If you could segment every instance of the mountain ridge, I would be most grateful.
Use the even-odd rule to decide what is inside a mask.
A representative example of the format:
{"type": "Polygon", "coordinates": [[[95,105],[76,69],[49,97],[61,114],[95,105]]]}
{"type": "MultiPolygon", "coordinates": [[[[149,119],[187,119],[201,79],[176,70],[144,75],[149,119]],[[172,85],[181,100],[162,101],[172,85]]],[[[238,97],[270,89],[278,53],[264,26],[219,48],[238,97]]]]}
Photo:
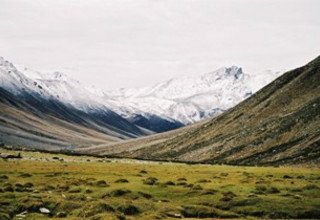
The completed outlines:
{"type": "MultiPolygon", "coordinates": [[[[0,62],[0,80],[2,108],[16,108],[22,116],[25,112],[30,120],[37,116],[41,121],[41,125],[54,123],[55,129],[61,128],[61,124],[71,129],[71,133],[79,136],[78,131],[87,133],[87,129],[93,129],[94,139],[98,136],[98,141],[89,142],[91,132],[83,143],[67,135],[72,142],[55,130],[51,131],[39,125],[33,127],[32,123],[18,117],[14,122],[14,117],[10,116],[10,112],[1,112],[6,116],[0,124],[2,131],[1,142],[8,144],[15,144],[15,140],[22,146],[24,142],[30,147],[34,144],[41,147],[41,143],[51,148],[60,141],[57,145],[68,149],[85,148],[95,145],[108,145],[114,142],[180,128],[188,124],[221,114],[226,110],[252,94],[251,90],[247,88],[248,79],[242,68],[234,66],[221,68],[215,71],[197,76],[188,76],[169,80],[151,87],[134,90],[120,90],[125,95],[123,100],[113,92],[109,93],[95,87],[82,85],[78,80],[70,78],[62,72],[44,73],[21,67],[16,68],[13,64],[1,57],[0,62]],[[18,132],[23,132],[22,137],[18,132]],[[70,127],[70,123],[76,124],[70,127]],[[11,130],[12,126],[17,130],[11,130]]],[[[271,73],[269,77],[275,77],[271,73]]]]}
{"type": "MultiPolygon", "coordinates": [[[[125,104],[127,112],[120,114],[129,119],[131,114],[139,112],[142,114],[146,112],[165,116],[173,119],[187,125],[208,117],[217,115],[233,106],[248,97],[260,87],[260,85],[252,85],[253,77],[244,73],[240,67],[233,66],[221,68],[215,71],[197,76],[188,76],[171,79],[155,85],[151,87],[147,87],[139,89],[120,89],[117,91],[110,91],[111,96],[125,104]],[[201,95],[202,99],[192,100],[192,97],[201,95]],[[250,79],[251,84],[249,88],[247,84],[250,79]],[[222,110],[217,113],[216,109],[222,110]],[[200,114],[205,112],[208,114],[200,114]]],[[[269,82],[277,76],[280,72],[266,75],[266,81],[269,82]]]]}
{"type": "Polygon", "coordinates": [[[98,147],[85,150],[82,152],[90,152],[101,155],[135,158],[150,160],[157,160],[202,163],[241,165],[273,165],[314,163],[320,165],[320,57],[318,57],[304,66],[287,72],[247,99],[219,116],[170,133],[129,141],[123,144],[115,144],[116,148],[111,145],[98,147]]]}
{"type": "Polygon", "coordinates": [[[0,105],[1,109],[0,116],[0,143],[5,144],[34,148],[65,149],[72,149],[93,144],[113,142],[145,135],[152,133],[131,123],[110,109],[104,108],[95,108],[91,111],[82,111],[70,104],[61,102],[52,92],[51,94],[48,86],[39,81],[32,80],[19,71],[13,64],[1,58],[0,61],[0,105]]]}
{"type": "MultiPolygon", "coordinates": [[[[66,74],[60,72],[44,73],[19,66],[19,70],[42,88],[41,92],[47,92],[44,95],[46,99],[54,97],[65,104],[82,111],[89,112],[96,110],[112,111],[117,113],[130,122],[152,132],[162,132],[178,128],[212,116],[216,116],[248,97],[255,91],[256,87],[263,85],[278,75],[280,73],[268,73],[263,81],[258,85],[251,83],[254,79],[243,72],[242,68],[237,66],[223,67],[211,72],[197,76],[188,76],[172,79],[162,82],[150,87],[146,87],[135,89],[104,90],[88,85],[84,85],[77,80],[71,78],[66,74]]],[[[9,62],[1,59],[9,65],[14,66],[9,62]]],[[[40,90],[36,86],[35,90],[40,90]]]]}

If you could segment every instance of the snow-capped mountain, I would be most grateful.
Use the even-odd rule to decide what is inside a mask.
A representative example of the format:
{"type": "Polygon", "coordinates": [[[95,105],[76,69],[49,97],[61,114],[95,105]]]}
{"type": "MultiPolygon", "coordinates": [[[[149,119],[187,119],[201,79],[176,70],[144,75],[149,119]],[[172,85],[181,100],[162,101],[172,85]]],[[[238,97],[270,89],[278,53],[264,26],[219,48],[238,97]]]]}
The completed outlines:
{"type": "Polygon", "coordinates": [[[186,125],[200,120],[204,118],[220,114],[224,111],[234,106],[277,77],[280,73],[274,73],[251,75],[245,74],[241,67],[232,66],[230,67],[224,67],[212,72],[198,76],[183,77],[170,80],[156,85],[152,87],[137,89],[122,89],[115,91],[109,91],[108,94],[115,100],[122,103],[124,108],[116,111],[122,115],[131,120],[138,115],[144,116],[149,115],[155,115],[172,119],[180,122],[186,125]]]}
{"type": "Polygon", "coordinates": [[[153,133],[136,125],[122,117],[111,109],[107,107],[107,102],[83,87],[81,83],[76,80],[71,79],[64,74],[57,72],[50,74],[44,74],[24,68],[20,70],[8,61],[1,57],[0,64],[0,143],[12,144],[16,144],[24,146],[47,146],[49,145],[69,147],[76,143],[82,145],[88,144],[88,139],[99,140],[97,143],[103,143],[116,140],[125,139],[142,136],[153,133]],[[63,139],[56,133],[61,133],[65,135],[63,139]],[[73,139],[69,139],[71,135],[73,139]]]}
{"type": "Polygon", "coordinates": [[[39,85],[36,81],[29,78],[19,71],[18,70],[13,64],[6,60],[2,57],[0,57],[0,87],[3,88],[16,95],[26,91],[42,95],[47,97],[50,95],[43,89],[42,85],[39,85]]]}
{"type": "Polygon", "coordinates": [[[25,75],[31,79],[38,84],[44,87],[48,94],[50,94],[49,96],[53,97],[66,104],[74,107],[80,110],[88,112],[87,111],[100,109],[109,110],[106,108],[107,100],[102,98],[105,94],[92,86],[88,86],[84,85],[77,80],[70,77],[66,74],[61,72],[45,73],[41,73],[24,67],[19,69],[25,75]]]}
{"type": "Polygon", "coordinates": [[[212,72],[197,76],[190,76],[172,79],[153,86],[135,89],[129,89],[110,90],[104,91],[93,86],[85,85],[61,72],[43,73],[23,67],[16,68],[9,62],[1,58],[0,63],[6,74],[0,71],[0,86],[4,88],[8,88],[11,92],[20,93],[27,90],[38,94],[42,96],[46,99],[53,99],[58,100],[66,105],[87,113],[101,111],[106,112],[111,111],[115,112],[130,122],[138,126],[154,132],[161,132],[181,127],[211,116],[215,116],[236,105],[277,77],[279,73],[275,73],[270,71],[259,74],[251,75],[244,73],[242,68],[234,66],[228,67],[224,67],[212,72]]]}

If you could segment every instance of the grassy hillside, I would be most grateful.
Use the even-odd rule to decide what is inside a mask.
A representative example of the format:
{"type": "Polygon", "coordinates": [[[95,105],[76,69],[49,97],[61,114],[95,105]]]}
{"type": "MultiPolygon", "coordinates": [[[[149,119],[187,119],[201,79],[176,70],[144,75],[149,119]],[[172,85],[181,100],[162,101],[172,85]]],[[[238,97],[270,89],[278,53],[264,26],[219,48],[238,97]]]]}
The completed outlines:
{"type": "MultiPolygon", "coordinates": [[[[270,165],[306,163],[311,164],[319,164],[320,152],[320,56],[318,58],[304,66],[286,73],[245,101],[220,116],[208,121],[171,133],[165,134],[160,138],[152,139],[145,138],[143,142],[125,143],[129,147],[113,154],[115,156],[149,159],[194,162],[217,163],[244,165],[270,165]]],[[[109,145],[93,150],[101,154],[111,154],[109,145]]]]}
{"type": "Polygon", "coordinates": [[[320,170],[295,167],[290,168],[286,167],[277,168],[263,167],[240,167],[212,165],[191,165],[172,163],[145,162],[126,159],[120,160],[113,160],[83,156],[79,157],[44,153],[9,151],[0,149],[1,156],[21,154],[22,159],[0,159],[0,219],[77,219],[174,219],[184,217],[196,219],[201,218],[246,218],[250,219],[263,218],[320,218],[320,170]],[[50,213],[40,213],[45,211],[50,213]]]}

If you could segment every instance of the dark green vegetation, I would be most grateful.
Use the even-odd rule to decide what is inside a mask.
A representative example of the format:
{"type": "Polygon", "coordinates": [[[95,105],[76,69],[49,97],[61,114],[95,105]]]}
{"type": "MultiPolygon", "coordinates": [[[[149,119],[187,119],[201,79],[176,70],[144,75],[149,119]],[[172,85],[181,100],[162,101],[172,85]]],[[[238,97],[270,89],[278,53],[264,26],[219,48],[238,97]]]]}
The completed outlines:
{"type": "MultiPolygon", "coordinates": [[[[59,160],[53,158],[52,154],[32,152],[21,152],[22,159],[0,159],[0,219],[22,218],[27,219],[59,219],[63,218],[72,219],[144,219],[207,218],[247,218],[251,219],[260,218],[303,218],[320,219],[320,172],[317,168],[281,167],[277,168],[263,167],[240,167],[212,165],[191,165],[172,163],[143,162],[132,160],[113,160],[83,156],[79,157],[73,156],[57,155],[59,160]]],[[[1,154],[19,154],[13,151],[0,150],[1,154]]]]}
{"type": "Polygon", "coordinates": [[[197,162],[217,164],[244,165],[269,165],[296,164],[319,165],[320,159],[320,56],[318,58],[304,66],[286,73],[243,102],[216,118],[174,132],[118,144],[82,149],[82,152],[86,152],[105,155],[156,160],[191,162],[197,162]]]}

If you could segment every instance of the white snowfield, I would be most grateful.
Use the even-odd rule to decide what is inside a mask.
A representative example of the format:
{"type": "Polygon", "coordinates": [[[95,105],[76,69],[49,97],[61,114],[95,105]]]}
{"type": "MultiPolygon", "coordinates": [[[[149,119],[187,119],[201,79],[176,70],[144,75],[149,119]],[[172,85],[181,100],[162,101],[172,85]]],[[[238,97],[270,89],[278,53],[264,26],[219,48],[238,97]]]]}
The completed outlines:
{"type": "Polygon", "coordinates": [[[207,117],[220,114],[224,111],[236,105],[279,76],[279,72],[266,71],[259,74],[251,75],[243,73],[242,68],[234,66],[228,67],[224,67],[212,72],[198,76],[183,77],[169,80],[158,84],[154,86],[137,89],[123,89],[108,91],[104,91],[93,86],[87,86],[74,79],[69,78],[66,74],[58,72],[47,74],[42,73],[23,67],[16,68],[13,64],[0,57],[0,87],[4,88],[15,94],[19,94],[25,91],[31,91],[44,97],[57,99],[66,104],[87,112],[99,110],[112,110],[124,117],[130,120],[136,116],[141,115],[148,118],[152,114],[168,120],[177,121],[186,125],[200,120],[207,117]]]}

